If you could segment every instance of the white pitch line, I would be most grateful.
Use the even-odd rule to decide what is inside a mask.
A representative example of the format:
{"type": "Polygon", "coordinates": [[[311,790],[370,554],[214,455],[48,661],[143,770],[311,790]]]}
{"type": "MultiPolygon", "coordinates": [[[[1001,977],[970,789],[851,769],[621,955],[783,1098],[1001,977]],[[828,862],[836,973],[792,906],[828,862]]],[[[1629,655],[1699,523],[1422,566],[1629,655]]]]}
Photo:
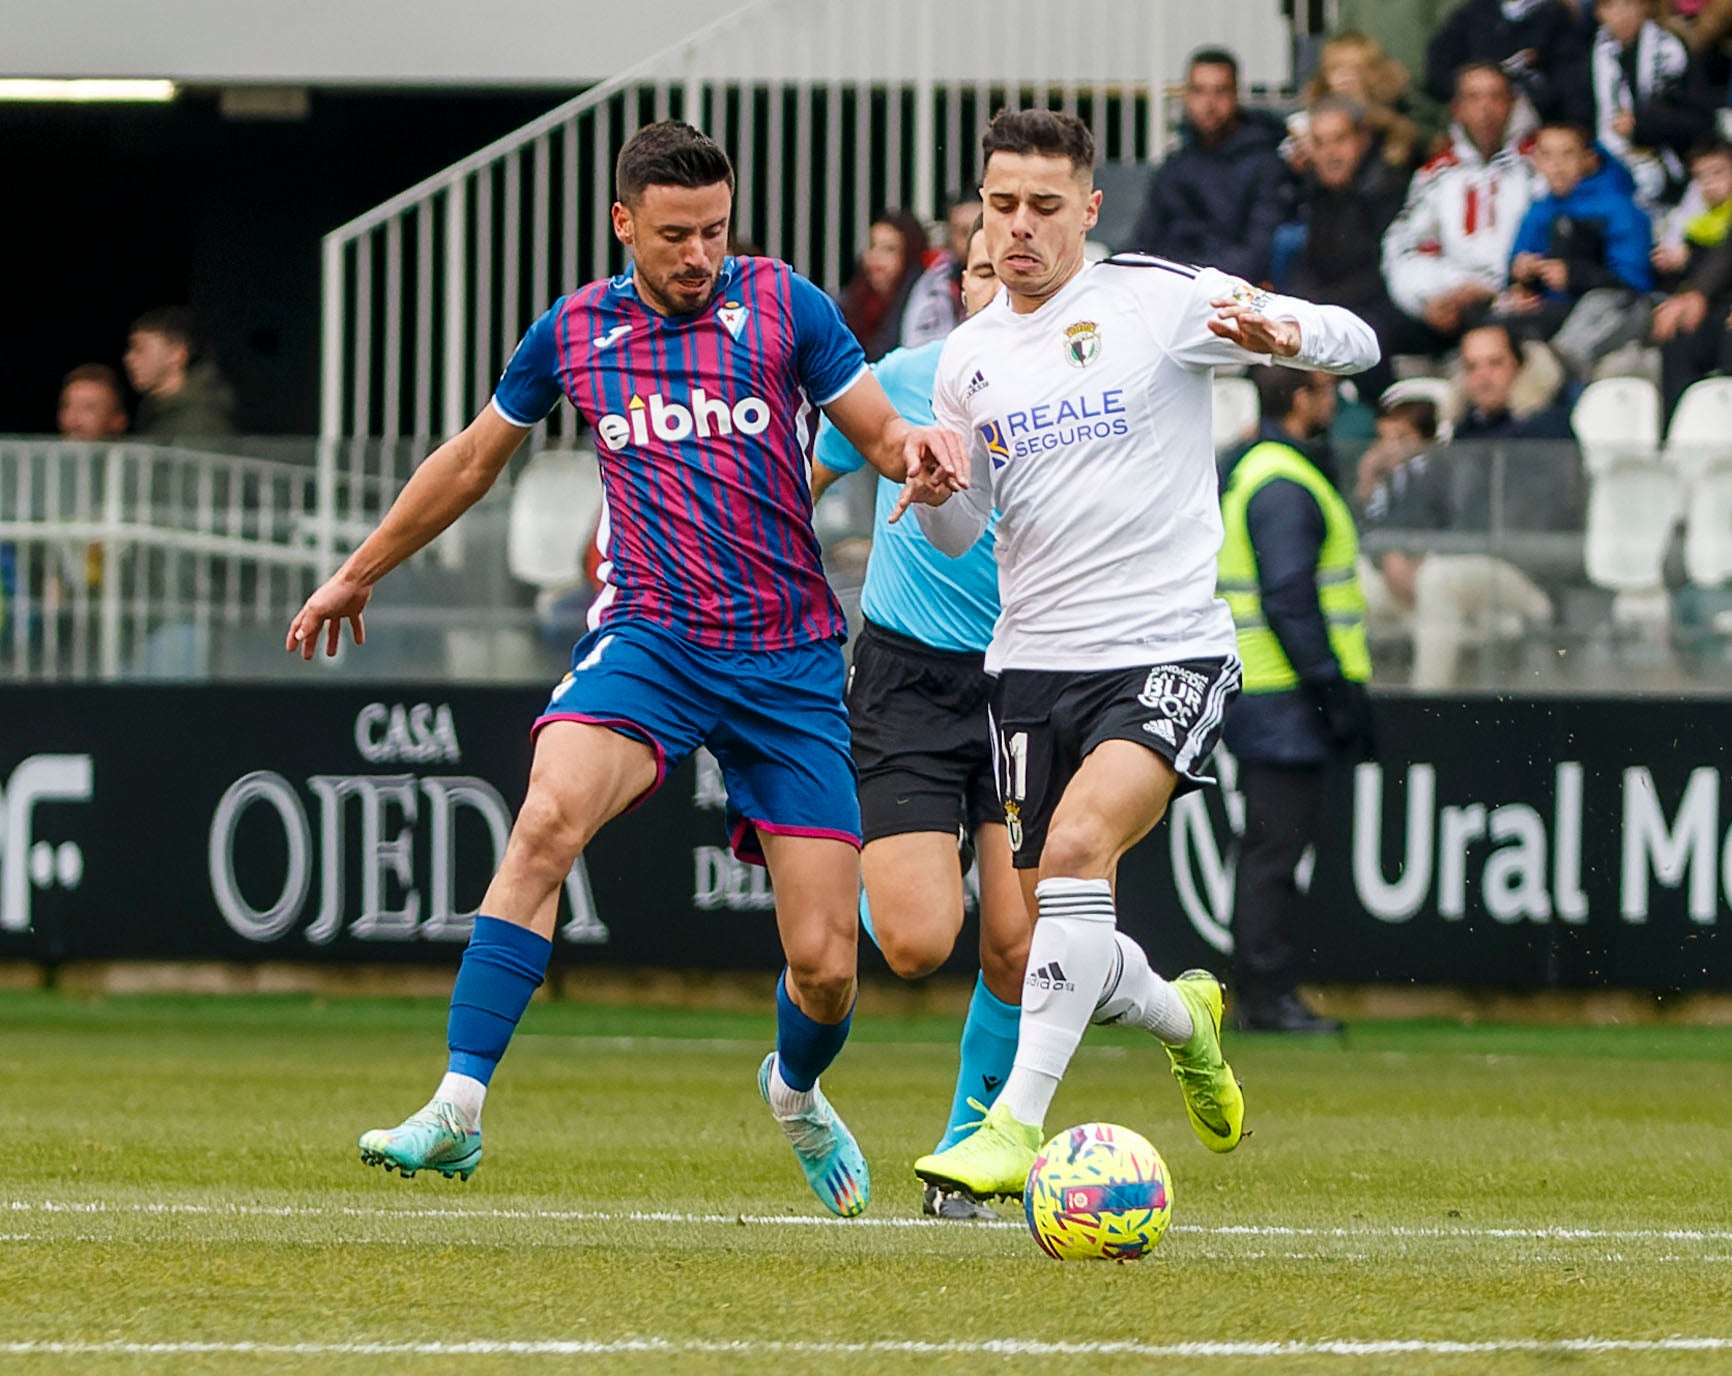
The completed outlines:
{"type": "Polygon", "coordinates": [[[1040,1358],[1119,1356],[1154,1358],[1198,1358],[1336,1356],[1547,1354],[1715,1352],[1732,1350],[1732,1337],[1670,1337],[1655,1339],[1508,1339],[1461,1341],[1419,1339],[1280,1341],[1203,1341],[1156,1344],[1125,1341],[1048,1342],[1036,1340],[821,1342],[754,1340],[675,1340],[661,1339],[428,1342],[269,1343],[259,1342],[15,1342],[0,1344],[0,1354],[12,1356],[171,1355],[234,1354],[269,1356],[426,1356],[430,1357],[672,1355],[717,1354],[750,1355],[987,1355],[1040,1358]]]}
{"type": "MultiPolygon", "coordinates": [[[[328,1217],[386,1219],[512,1220],[566,1222],[663,1223],[762,1227],[932,1229],[961,1232],[995,1229],[1023,1229],[1023,1222],[1007,1218],[960,1228],[954,1223],[930,1218],[888,1217],[845,1219],[814,1215],[763,1215],[666,1211],[568,1210],[463,1206],[435,1207],[390,1207],[11,1200],[0,1204],[0,1213],[185,1215],[219,1217],[328,1217]]],[[[1464,1240],[1732,1242],[1732,1229],[1621,1229],[1550,1227],[1408,1226],[1315,1228],[1302,1226],[1243,1224],[1211,1225],[1175,1224],[1171,1233],[1219,1237],[1464,1240]]]]}

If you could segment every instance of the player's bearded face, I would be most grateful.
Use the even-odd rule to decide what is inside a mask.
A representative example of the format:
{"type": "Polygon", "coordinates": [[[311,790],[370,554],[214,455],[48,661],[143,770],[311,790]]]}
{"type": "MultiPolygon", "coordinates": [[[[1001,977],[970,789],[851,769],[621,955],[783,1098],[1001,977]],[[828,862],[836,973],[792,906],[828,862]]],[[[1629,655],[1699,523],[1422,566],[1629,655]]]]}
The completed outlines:
{"type": "Polygon", "coordinates": [[[1083,262],[1083,246],[1087,232],[1097,221],[1101,193],[1092,189],[1092,176],[1078,173],[1066,157],[994,152],[987,167],[983,187],[983,218],[987,249],[1000,279],[1015,297],[1039,301],[1055,293],[1076,274],[1083,262]]]}
{"type": "Polygon", "coordinates": [[[661,185],[647,186],[634,206],[614,205],[614,231],[631,253],[640,293],[651,308],[666,314],[686,314],[703,308],[712,296],[726,255],[731,211],[731,193],[725,182],[697,188],[661,185]]]}

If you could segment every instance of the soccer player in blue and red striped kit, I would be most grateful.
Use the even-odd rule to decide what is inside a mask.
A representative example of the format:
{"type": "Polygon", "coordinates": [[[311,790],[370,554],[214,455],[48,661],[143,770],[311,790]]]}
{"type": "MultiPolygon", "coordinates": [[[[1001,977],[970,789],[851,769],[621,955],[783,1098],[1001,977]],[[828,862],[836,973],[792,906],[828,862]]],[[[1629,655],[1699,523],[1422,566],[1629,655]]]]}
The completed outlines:
{"type": "Polygon", "coordinates": [[[881,473],[965,484],[962,441],[954,432],[912,426],[894,411],[830,299],[780,261],[726,255],[735,177],[724,150],[689,125],[668,121],[641,129],[619,154],[612,228],[633,259],[628,272],[564,296],[524,335],[488,407],[420,466],[382,522],[293,620],[286,644],[310,660],[321,641],[334,654],[345,620],[359,644],[372,584],[438,534],[485,493],[530,429],[566,397],[594,431],[606,499],[605,592],[565,677],[537,722],[529,789],[455,981],[448,1026],[449,1068],[430,1103],[397,1126],[361,1137],[362,1160],[411,1174],[424,1168],[466,1177],[481,1160],[480,1114],[489,1081],[548,963],[560,889],[576,857],[605,822],[643,799],[699,744],[716,754],[728,785],[730,840],[740,858],[769,866],[787,968],[777,982],[778,1042],[759,1070],[759,1086],[820,1201],[840,1216],[862,1212],[870,1195],[866,1161],[817,1083],[846,1040],[856,989],[859,818],[843,693],[843,615],[825,579],[811,519],[808,461],[820,408],[881,473]]]}

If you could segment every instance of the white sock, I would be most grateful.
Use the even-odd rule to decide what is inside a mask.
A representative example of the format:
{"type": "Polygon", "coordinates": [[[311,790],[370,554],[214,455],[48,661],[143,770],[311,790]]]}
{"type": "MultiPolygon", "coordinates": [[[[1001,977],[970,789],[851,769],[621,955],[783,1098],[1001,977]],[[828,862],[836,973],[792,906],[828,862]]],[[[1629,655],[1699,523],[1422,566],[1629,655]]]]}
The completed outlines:
{"type": "Polygon", "coordinates": [[[815,1102],[816,1081],[812,1089],[805,1091],[796,1090],[789,1086],[782,1077],[779,1059],[773,1063],[768,1085],[770,1106],[779,1118],[810,1110],[815,1102]]]}
{"type": "Polygon", "coordinates": [[[479,1130],[481,1113],[488,1086],[470,1076],[447,1072],[443,1078],[434,1098],[448,1100],[456,1107],[459,1117],[470,1131],[479,1130]]]}
{"type": "Polygon", "coordinates": [[[1189,1011],[1170,983],[1153,972],[1141,947],[1121,932],[1115,932],[1116,958],[1102,989],[1092,1020],[1095,1024],[1127,1024],[1148,1030],[1166,1045],[1178,1046],[1188,1041],[1194,1032],[1189,1011]]]}
{"type": "Polygon", "coordinates": [[[1036,1126],[1042,1124],[1055,1091],[1089,1023],[1097,995],[1113,965],[1115,913],[1110,882],[1104,879],[1053,878],[1040,881],[1036,889],[1038,916],[1029,951],[1019,1025],[1019,1041],[1013,1069],[998,1100],[1017,1121],[1036,1126]]]}

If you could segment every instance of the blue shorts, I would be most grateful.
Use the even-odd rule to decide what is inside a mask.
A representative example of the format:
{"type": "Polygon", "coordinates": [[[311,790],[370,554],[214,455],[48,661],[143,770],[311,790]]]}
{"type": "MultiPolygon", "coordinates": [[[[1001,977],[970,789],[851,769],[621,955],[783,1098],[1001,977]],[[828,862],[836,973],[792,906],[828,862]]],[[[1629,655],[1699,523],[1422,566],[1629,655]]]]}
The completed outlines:
{"type": "Polygon", "coordinates": [[[573,649],[573,666],[534,725],[536,733],[550,721],[577,721],[606,727],[649,744],[657,756],[657,776],[648,796],[677,765],[701,745],[709,747],[721,766],[728,793],[727,823],[730,845],[740,860],[763,864],[760,833],[831,838],[860,847],[860,820],[847,714],[843,702],[845,670],[839,643],[826,640],[774,651],[721,651],[697,646],[645,621],[621,618],[587,635],[573,649]]]}

